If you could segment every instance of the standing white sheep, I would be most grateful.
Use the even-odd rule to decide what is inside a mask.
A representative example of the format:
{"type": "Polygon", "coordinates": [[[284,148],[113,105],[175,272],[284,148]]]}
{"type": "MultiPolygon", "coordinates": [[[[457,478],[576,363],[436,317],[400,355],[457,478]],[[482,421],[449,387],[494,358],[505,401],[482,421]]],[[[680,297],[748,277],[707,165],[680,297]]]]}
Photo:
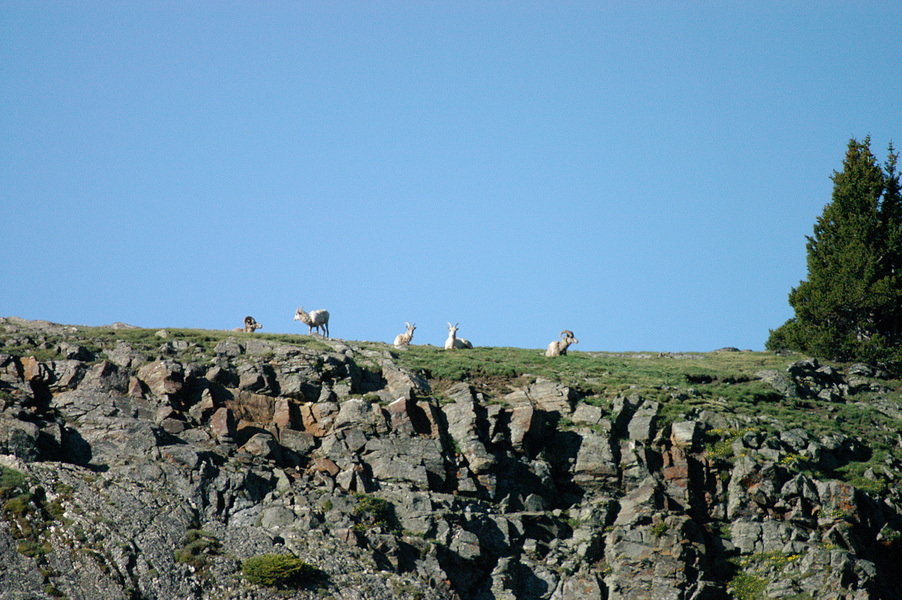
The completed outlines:
{"type": "Polygon", "coordinates": [[[456,333],[459,328],[459,324],[452,325],[449,321],[448,326],[449,336],[445,343],[444,347],[446,350],[455,349],[472,349],[472,344],[466,339],[456,337],[456,333]]]}
{"type": "Polygon", "coordinates": [[[574,336],[573,332],[568,330],[563,330],[561,333],[561,339],[553,341],[548,345],[545,355],[547,357],[566,356],[569,345],[578,343],[578,340],[574,336]]]}
{"type": "Polygon", "coordinates": [[[407,329],[405,333],[399,334],[396,337],[393,343],[393,345],[397,346],[408,345],[412,338],[416,326],[415,322],[412,326],[410,323],[405,322],[406,327],[407,329]]]}
{"type": "Polygon", "coordinates": [[[299,320],[309,325],[309,334],[312,334],[315,327],[319,333],[321,328],[325,337],[329,337],[329,329],[328,327],[329,315],[328,311],[321,309],[312,311],[309,314],[303,310],[303,307],[297,308],[294,320],[299,320]]]}

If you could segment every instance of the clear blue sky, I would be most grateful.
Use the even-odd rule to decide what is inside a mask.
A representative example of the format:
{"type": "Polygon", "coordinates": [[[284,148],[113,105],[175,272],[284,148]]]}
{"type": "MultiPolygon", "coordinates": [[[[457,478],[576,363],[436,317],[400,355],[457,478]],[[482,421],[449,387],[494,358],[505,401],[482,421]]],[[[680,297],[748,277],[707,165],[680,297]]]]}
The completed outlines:
{"type": "Polygon", "coordinates": [[[902,148],[902,10],[892,2],[202,2],[43,2],[12,0],[0,4],[0,195],[4,207],[0,243],[0,315],[97,326],[120,321],[144,327],[233,328],[250,313],[271,333],[307,333],[292,317],[297,306],[330,310],[332,337],[390,342],[407,321],[418,323],[414,343],[443,344],[447,321],[460,322],[460,335],[483,346],[543,347],[565,327],[577,333],[579,350],[704,351],[729,346],[762,350],[769,332],[792,315],[786,295],[806,274],[805,239],[830,196],[849,139],[871,136],[873,152],[884,161],[889,141],[902,148]]]}

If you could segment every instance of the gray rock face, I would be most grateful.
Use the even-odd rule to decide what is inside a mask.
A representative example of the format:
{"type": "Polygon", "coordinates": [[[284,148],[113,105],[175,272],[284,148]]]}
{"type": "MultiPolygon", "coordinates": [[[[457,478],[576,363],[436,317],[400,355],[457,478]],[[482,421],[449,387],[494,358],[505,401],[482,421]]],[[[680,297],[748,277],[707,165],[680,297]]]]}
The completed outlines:
{"type": "Polygon", "coordinates": [[[606,478],[616,478],[618,474],[618,466],[612,448],[610,438],[602,433],[588,429],[579,431],[581,441],[573,469],[573,476],[574,482],[584,487],[591,487],[595,484],[601,482],[606,478]]]}
{"type": "Polygon", "coordinates": [[[385,380],[385,389],[390,399],[394,400],[400,398],[410,399],[429,395],[431,392],[428,382],[420,376],[413,373],[396,365],[389,360],[382,361],[382,375],[385,380]]]}
{"type": "MultiPolygon", "coordinates": [[[[208,355],[171,333],[156,340],[158,356],[120,340],[100,349],[78,340],[77,332],[62,326],[3,319],[0,335],[17,336],[16,348],[51,331],[70,337],[55,361],[0,352],[0,463],[3,467],[0,530],[0,600],[50,597],[143,599],[410,598],[460,600],[603,600],[649,599],[700,600],[739,597],[735,585],[756,582],[768,598],[898,599],[902,500],[891,484],[880,495],[822,475],[868,450],[856,439],[719,411],[714,403],[674,419],[666,404],[634,394],[605,399],[581,396],[577,388],[539,379],[494,395],[466,381],[437,394],[423,377],[393,364],[390,353],[330,339],[324,352],[258,338],[225,338],[208,355]],[[298,589],[276,590],[251,584],[241,573],[241,561],[266,553],[291,554],[317,567],[317,576],[298,589]]],[[[784,373],[758,375],[785,396],[800,400],[820,397],[845,398],[859,390],[874,390],[874,371],[863,365],[841,372],[807,360],[784,373]]],[[[866,407],[882,418],[899,420],[902,410],[884,398],[866,407]]],[[[896,481],[900,466],[889,459],[884,472],[863,473],[865,481],[896,481]]]]}
{"type": "Polygon", "coordinates": [[[448,433],[457,445],[471,472],[476,475],[486,473],[493,469],[496,462],[494,456],[488,452],[484,442],[486,437],[487,423],[485,419],[480,417],[481,407],[467,384],[458,384],[450,389],[448,395],[456,401],[444,407],[444,411],[448,425],[448,433]]]}

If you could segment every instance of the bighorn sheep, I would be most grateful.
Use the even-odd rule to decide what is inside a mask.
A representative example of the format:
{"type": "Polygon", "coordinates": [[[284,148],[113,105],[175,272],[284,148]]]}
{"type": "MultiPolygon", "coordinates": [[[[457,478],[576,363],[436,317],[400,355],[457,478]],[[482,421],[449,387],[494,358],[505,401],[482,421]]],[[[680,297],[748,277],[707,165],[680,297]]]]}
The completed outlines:
{"type": "Polygon", "coordinates": [[[399,334],[396,337],[393,343],[393,345],[397,346],[408,345],[412,338],[416,326],[415,322],[412,326],[410,323],[405,322],[407,329],[405,333],[399,334]]]}
{"type": "Polygon", "coordinates": [[[574,336],[573,332],[568,330],[563,330],[561,333],[561,339],[550,342],[544,356],[548,357],[565,356],[569,345],[578,343],[578,340],[574,336]]]}
{"type": "Polygon", "coordinates": [[[253,333],[257,329],[261,329],[262,325],[255,321],[255,319],[251,316],[247,316],[244,320],[244,328],[236,328],[232,331],[238,332],[253,333]]]}
{"type": "Polygon", "coordinates": [[[309,334],[312,334],[314,327],[319,333],[321,328],[325,337],[329,337],[329,329],[328,327],[329,315],[328,311],[321,309],[312,311],[309,314],[303,310],[303,307],[298,307],[294,319],[301,321],[309,326],[309,334]]]}
{"type": "Polygon", "coordinates": [[[456,337],[456,333],[459,328],[459,324],[452,325],[449,321],[448,325],[449,335],[444,347],[446,350],[455,349],[471,349],[473,346],[468,340],[456,337]]]}

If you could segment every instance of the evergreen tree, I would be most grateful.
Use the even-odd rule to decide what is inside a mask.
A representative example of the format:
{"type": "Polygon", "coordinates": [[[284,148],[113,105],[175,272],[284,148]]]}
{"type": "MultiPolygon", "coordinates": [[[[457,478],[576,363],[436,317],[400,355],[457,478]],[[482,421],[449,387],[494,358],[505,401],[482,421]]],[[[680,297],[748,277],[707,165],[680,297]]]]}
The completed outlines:
{"type": "Polygon", "coordinates": [[[892,345],[902,345],[902,191],[900,191],[900,175],[896,170],[898,156],[890,143],[885,170],[885,185],[881,209],[883,230],[887,233],[885,243],[888,267],[884,280],[892,297],[889,303],[890,310],[886,313],[880,326],[892,345]]]}
{"type": "Polygon", "coordinates": [[[870,140],[868,136],[861,142],[850,140],[841,172],[834,172],[832,199],[815,223],[813,236],[807,238],[808,279],[790,292],[789,301],[796,315],[771,334],[766,346],[772,350],[787,348],[837,360],[885,361],[895,359],[899,353],[902,310],[902,201],[896,165],[897,157],[891,144],[885,172],[870,150],[870,140]]]}

